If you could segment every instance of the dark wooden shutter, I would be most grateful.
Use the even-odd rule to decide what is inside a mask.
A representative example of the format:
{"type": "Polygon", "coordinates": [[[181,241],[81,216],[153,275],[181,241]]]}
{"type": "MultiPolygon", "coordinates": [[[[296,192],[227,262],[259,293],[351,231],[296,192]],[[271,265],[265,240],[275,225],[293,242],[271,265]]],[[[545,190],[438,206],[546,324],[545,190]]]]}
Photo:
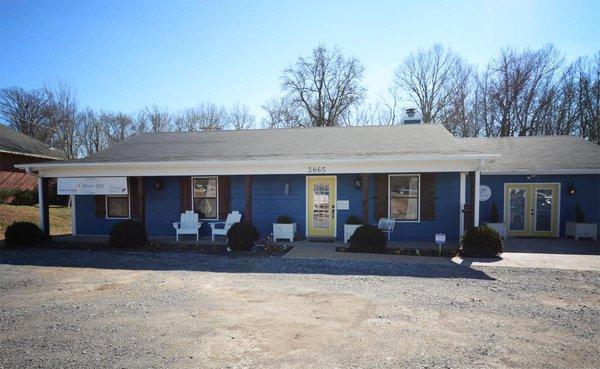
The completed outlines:
{"type": "Polygon", "coordinates": [[[218,215],[219,219],[226,219],[228,214],[231,210],[231,187],[230,185],[231,181],[230,176],[218,176],[218,207],[219,213],[218,215]]]}
{"type": "Polygon", "coordinates": [[[129,177],[129,191],[131,211],[131,217],[138,220],[143,221],[144,217],[144,205],[143,182],[143,177],[129,177]]]}
{"type": "Polygon", "coordinates": [[[104,195],[94,195],[95,205],[95,215],[98,217],[102,217],[103,219],[106,215],[106,200],[104,195]]]}
{"type": "Polygon", "coordinates": [[[421,175],[421,199],[420,201],[421,207],[420,209],[421,213],[420,215],[421,221],[431,221],[435,220],[435,197],[436,177],[436,173],[425,173],[421,175]]]}
{"type": "Polygon", "coordinates": [[[180,204],[181,212],[188,210],[192,210],[192,204],[191,181],[191,177],[180,177],[180,204]]]}
{"type": "Polygon", "coordinates": [[[376,174],[375,177],[375,216],[377,220],[388,217],[388,174],[376,174]]]}

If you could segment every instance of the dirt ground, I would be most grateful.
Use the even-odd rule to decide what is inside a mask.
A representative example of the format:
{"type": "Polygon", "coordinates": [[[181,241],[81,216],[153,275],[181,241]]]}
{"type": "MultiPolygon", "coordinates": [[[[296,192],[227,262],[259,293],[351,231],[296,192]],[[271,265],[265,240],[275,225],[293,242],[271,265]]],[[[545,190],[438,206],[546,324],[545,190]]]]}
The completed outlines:
{"type": "Polygon", "coordinates": [[[3,251],[0,255],[0,367],[107,368],[396,368],[598,368],[600,364],[600,273],[558,270],[490,267],[471,269],[460,266],[406,265],[306,260],[288,260],[277,257],[232,257],[186,253],[161,254],[36,250],[27,252],[3,251]]]}

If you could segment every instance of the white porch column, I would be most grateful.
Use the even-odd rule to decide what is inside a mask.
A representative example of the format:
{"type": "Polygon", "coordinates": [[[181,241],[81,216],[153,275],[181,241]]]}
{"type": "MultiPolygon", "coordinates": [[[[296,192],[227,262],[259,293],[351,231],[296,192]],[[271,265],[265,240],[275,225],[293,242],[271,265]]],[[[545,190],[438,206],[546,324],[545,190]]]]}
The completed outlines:
{"type": "Polygon", "coordinates": [[[466,200],[466,173],[460,173],[460,187],[459,210],[459,227],[460,225],[459,234],[462,239],[464,232],[465,219],[465,215],[463,211],[466,200]]]}
{"type": "Polygon", "coordinates": [[[45,205],[44,198],[44,183],[42,177],[38,177],[38,198],[39,214],[40,228],[44,234],[45,233],[48,226],[48,224],[46,224],[45,214],[44,203],[45,205]]]}
{"type": "Polygon", "coordinates": [[[478,169],[476,172],[475,170],[474,192],[473,190],[474,197],[473,201],[474,221],[474,227],[480,226],[479,225],[480,201],[480,193],[479,189],[480,185],[480,172],[478,169]]]}
{"type": "Polygon", "coordinates": [[[72,234],[74,237],[77,233],[76,228],[76,196],[74,195],[70,195],[71,215],[71,227],[72,234]]]}

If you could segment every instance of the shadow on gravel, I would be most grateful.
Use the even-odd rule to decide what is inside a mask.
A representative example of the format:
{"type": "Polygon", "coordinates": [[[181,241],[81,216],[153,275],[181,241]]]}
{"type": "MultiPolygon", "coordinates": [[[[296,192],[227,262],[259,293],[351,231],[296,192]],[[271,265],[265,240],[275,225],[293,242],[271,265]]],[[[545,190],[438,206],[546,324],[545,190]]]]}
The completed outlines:
{"type": "Polygon", "coordinates": [[[0,264],[84,268],[139,270],[168,271],[173,270],[231,273],[267,273],[302,274],[400,276],[426,278],[459,278],[489,280],[495,280],[484,272],[460,265],[400,264],[394,263],[327,260],[284,259],[279,256],[235,256],[207,255],[190,252],[166,253],[54,250],[30,250],[0,250],[0,264]]]}

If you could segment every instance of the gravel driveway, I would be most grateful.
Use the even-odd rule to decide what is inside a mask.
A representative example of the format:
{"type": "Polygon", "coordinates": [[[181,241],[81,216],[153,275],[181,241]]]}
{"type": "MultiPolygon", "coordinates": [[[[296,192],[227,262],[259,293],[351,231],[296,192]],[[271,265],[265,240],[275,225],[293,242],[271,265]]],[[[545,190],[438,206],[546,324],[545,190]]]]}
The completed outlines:
{"type": "Polygon", "coordinates": [[[193,253],[129,253],[44,250],[2,251],[0,255],[0,367],[111,368],[395,368],[399,367],[448,368],[497,368],[516,367],[539,368],[598,368],[600,364],[600,273],[544,269],[451,266],[284,259],[280,257],[212,256],[193,253]]]}

